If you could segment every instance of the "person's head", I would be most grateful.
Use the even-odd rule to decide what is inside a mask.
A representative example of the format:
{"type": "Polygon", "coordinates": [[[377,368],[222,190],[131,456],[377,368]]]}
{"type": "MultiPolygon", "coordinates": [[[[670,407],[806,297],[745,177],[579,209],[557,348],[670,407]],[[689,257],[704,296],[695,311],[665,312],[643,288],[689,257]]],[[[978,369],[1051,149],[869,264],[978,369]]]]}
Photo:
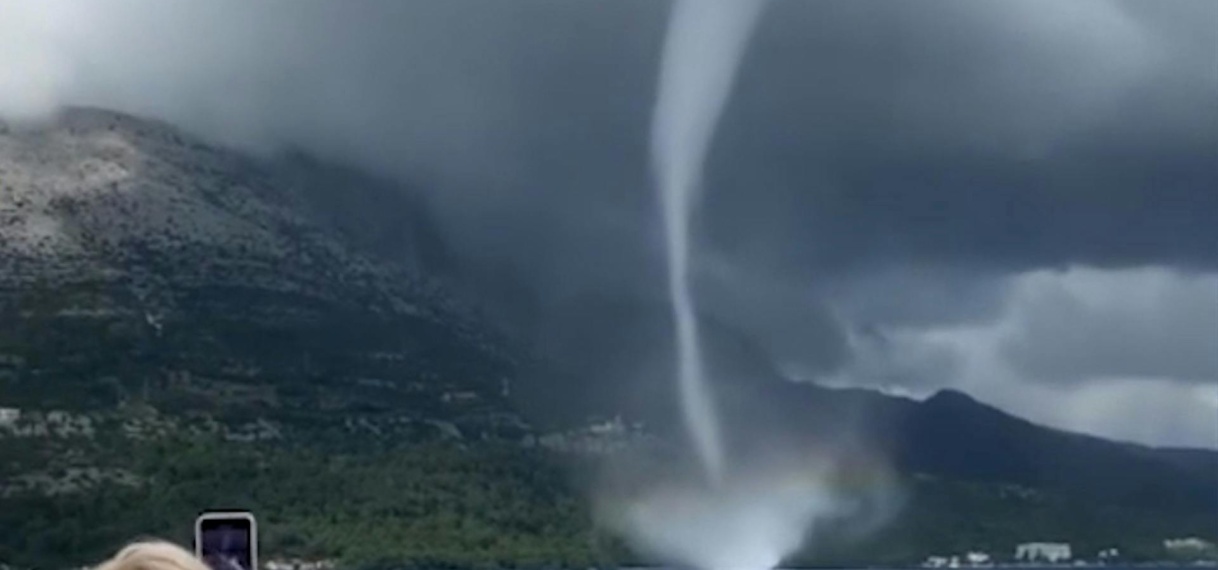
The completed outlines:
{"type": "Polygon", "coordinates": [[[186,550],[172,543],[156,540],[149,540],[135,542],[123,548],[115,556],[98,566],[95,570],[209,570],[208,566],[186,550]]]}

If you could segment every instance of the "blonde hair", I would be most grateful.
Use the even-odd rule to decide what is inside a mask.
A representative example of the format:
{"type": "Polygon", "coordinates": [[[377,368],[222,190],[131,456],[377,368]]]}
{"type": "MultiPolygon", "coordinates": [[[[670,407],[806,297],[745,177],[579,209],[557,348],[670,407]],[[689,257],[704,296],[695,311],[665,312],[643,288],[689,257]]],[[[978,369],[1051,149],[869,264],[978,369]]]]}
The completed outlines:
{"type": "Polygon", "coordinates": [[[210,570],[208,566],[186,550],[169,542],[157,540],[146,540],[132,543],[120,550],[115,556],[98,566],[95,570],[210,570]]]}

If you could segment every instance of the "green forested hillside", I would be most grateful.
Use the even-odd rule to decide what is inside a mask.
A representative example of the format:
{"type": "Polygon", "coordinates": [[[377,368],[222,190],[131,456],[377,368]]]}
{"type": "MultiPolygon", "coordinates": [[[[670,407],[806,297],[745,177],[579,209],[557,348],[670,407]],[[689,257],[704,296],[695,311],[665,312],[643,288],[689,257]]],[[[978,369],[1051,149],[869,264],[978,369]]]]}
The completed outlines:
{"type": "MultiPolygon", "coordinates": [[[[292,449],[277,445],[235,445],[212,440],[169,439],[112,450],[120,454],[100,461],[112,468],[129,469],[139,480],[138,486],[107,482],[49,496],[41,492],[13,493],[0,500],[0,560],[23,567],[63,567],[95,561],[126,540],[143,535],[158,535],[188,542],[192,518],[205,507],[249,508],[260,517],[264,556],[298,556],[315,559],[330,558],[365,565],[376,561],[469,566],[505,565],[586,564],[598,553],[587,515],[578,496],[567,488],[562,471],[542,454],[492,445],[462,448],[444,444],[422,444],[355,454],[304,448],[292,449]]],[[[21,452],[8,440],[6,454],[21,452]]]]}
{"type": "MultiPolygon", "coordinates": [[[[281,442],[239,443],[198,436],[108,443],[89,458],[84,445],[55,449],[33,439],[0,439],[7,469],[30,462],[57,464],[51,475],[63,478],[84,466],[131,473],[131,481],[110,480],[98,474],[78,476],[76,489],[8,492],[0,501],[0,561],[27,568],[69,567],[97,560],[126,540],[146,534],[188,541],[191,521],[200,509],[210,507],[250,508],[261,520],[264,557],[336,559],[346,567],[571,567],[644,562],[596,526],[582,492],[572,486],[571,462],[547,452],[503,443],[456,444],[439,441],[345,449],[328,445],[285,445],[281,442]],[[75,461],[50,460],[46,455],[76,454],[75,461]]],[[[1007,557],[1019,542],[1048,539],[1070,541],[1080,555],[1116,546],[1131,559],[1163,559],[1162,537],[1213,535],[1213,521],[1204,516],[1164,518],[1159,512],[1097,507],[1029,489],[952,482],[926,477],[904,479],[907,503],[891,525],[863,539],[823,535],[791,564],[910,564],[931,555],[984,551],[1007,557]]]]}

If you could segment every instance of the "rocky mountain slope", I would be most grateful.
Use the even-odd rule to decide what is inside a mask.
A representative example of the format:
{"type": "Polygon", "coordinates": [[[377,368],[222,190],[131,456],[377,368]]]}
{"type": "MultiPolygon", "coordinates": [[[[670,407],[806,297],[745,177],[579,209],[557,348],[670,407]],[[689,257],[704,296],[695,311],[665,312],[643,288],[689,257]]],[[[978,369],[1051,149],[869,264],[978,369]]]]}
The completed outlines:
{"type": "Polygon", "coordinates": [[[72,109],[50,125],[32,129],[0,126],[0,310],[6,325],[0,336],[0,389],[5,405],[85,409],[140,401],[158,408],[252,418],[271,408],[278,416],[352,410],[409,416],[394,421],[432,422],[458,419],[488,434],[500,428],[519,431],[519,422],[503,404],[517,361],[506,340],[416,270],[409,240],[399,240],[405,254],[391,261],[362,242],[351,221],[306,183],[322,176],[356,200],[383,189],[370,179],[303,161],[261,162],[199,142],[167,125],[94,109],[72,109]]]}

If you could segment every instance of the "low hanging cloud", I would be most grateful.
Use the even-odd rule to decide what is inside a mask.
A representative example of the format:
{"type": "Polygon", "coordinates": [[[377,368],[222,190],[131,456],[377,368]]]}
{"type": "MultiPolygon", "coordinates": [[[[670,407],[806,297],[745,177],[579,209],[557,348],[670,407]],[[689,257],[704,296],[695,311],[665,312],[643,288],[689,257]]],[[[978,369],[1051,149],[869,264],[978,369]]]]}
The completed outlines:
{"type": "Polygon", "coordinates": [[[823,379],[836,384],[862,384],[920,397],[944,386],[962,389],[1017,414],[1058,427],[1150,443],[1218,447],[1218,372],[1212,349],[1218,329],[1218,274],[1201,275],[1158,269],[1104,270],[1076,268],[1064,271],[1038,270],[1011,277],[999,316],[979,322],[887,326],[882,334],[855,338],[856,360],[836,375],[823,379]]]}
{"type": "MultiPolygon", "coordinates": [[[[1201,404],[1214,379],[1214,280],[1218,272],[1218,48],[1218,4],[1207,0],[934,0],[915,4],[774,0],[759,25],[712,150],[697,225],[697,289],[709,317],[757,341],[778,368],[804,378],[876,385],[919,395],[944,386],[962,386],[1005,407],[1059,425],[1153,442],[1207,444],[1201,404]],[[1141,405],[1160,424],[1186,423],[1155,433],[1131,433],[1115,419],[1141,405]]],[[[46,0],[0,3],[0,116],[11,121],[45,118],[64,105],[93,105],[163,119],[217,143],[263,154],[297,149],[387,176],[426,196],[426,203],[474,290],[544,342],[620,345],[654,323],[649,308],[662,298],[663,259],[647,157],[647,130],[668,4],[654,1],[442,0],[326,3],[213,1],[200,3],[46,0]]]]}
{"type": "Polygon", "coordinates": [[[1114,274],[1094,271],[1073,271],[1063,275],[1036,274],[1025,277],[1017,293],[1020,312],[1011,334],[1002,341],[1003,356],[1029,377],[1049,382],[1076,382],[1114,377],[1157,378],[1218,385],[1218,275],[1177,274],[1145,269],[1114,274]]]}

